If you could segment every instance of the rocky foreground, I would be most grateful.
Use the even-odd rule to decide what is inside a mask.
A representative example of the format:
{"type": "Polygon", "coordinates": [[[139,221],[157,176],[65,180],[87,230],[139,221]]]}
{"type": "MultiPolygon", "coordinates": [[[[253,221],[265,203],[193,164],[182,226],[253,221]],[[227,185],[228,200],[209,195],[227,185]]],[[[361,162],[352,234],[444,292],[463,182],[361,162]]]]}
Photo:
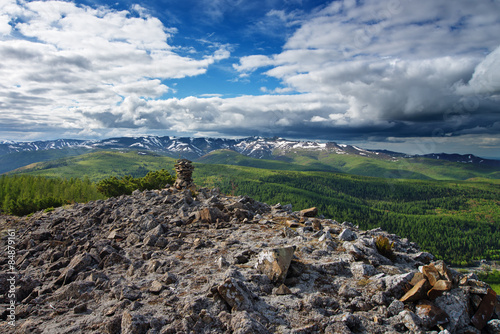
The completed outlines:
{"type": "Polygon", "coordinates": [[[292,212],[291,206],[270,206],[247,197],[223,196],[216,190],[199,189],[195,192],[170,187],[159,191],[136,191],[132,195],[70,206],[16,221],[4,221],[1,241],[2,251],[12,242],[16,255],[10,258],[5,250],[0,256],[0,275],[1,333],[293,333],[500,333],[500,302],[492,289],[472,275],[465,276],[448,268],[429,253],[421,252],[416,244],[378,229],[363,231],[349,223],[317,218],[315,209],[292,212]],[[14,284],[16,299],[15,315],[8,309],[14,284]]]}

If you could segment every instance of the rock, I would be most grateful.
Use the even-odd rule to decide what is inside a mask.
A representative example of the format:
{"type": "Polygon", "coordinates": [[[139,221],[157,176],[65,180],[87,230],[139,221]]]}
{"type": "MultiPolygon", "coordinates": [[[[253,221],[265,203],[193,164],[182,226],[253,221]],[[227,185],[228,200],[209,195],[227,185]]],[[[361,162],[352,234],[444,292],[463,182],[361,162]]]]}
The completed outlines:
{"type": "Polygon", "coordinates": [[[339,295],[343,297],[351,299],[353,298],[361,295],[360,291],[352,287],[347,284],[343,284],[345,285],[342,285],[338,292],[339,295]]]}
{"type": "Polygon", "coordinates": [[[422,279],[411,289],[402,297],[401,296],[400,301],[405,302],[414,302],[427,297],[427,292],[429,288],[429,283],[426,279],[422,279]]]}
{"type": "Polygon", "coordinates": [[[140,290],[133,286],[124,286],[126,287],[122,287],[120,295],[120,300],[129,299],[127,300],[134,301],[140,298],[142,294],[140,290]]]}
{"type": "Polygon", "coordinates": [[[399,299],[405,294],[404,289],[409,283],[413,277],[414,273],[410,272],[405,274],[395,275],[388,276],[381,279],[386,287],[386,292],[388,296],[392,296],[399,299]]]}
{"type": "Polygon", "coordinates": [[[372,276],[376,274],[376,270],[374,266],[368,264],[360,263],[355,262],[351,264],[351,272],[353,273],[354,277],[360,279],[358,278],[368,277],[372,276]]]}
{"type": "Polygon", "coordinates": [[[121,332],[121,326],[122,318],[121,316],[118,316],[114,317],[110,320],[104,323],[101,327],[102,332],[105,334],[120,334],[121,332]]]}
{"type": "Polygon", "coordinates": [[[485,327],[487,323],[491,318],[495,309],[497,301],[497,297],[496,292],[489,288],[487,294],[483,297],[478,309],[474,315],[471,320],[472,324],[478,329],[481,330],[485,327]]]}
{"type": "MultiPolygon", "coordinates": [[[[312,229],[319,231],[323,230],[323,227],[320,221],[321,220],[315,219],[312,221],[312,225],[310,225],[314,228],[312,229]]],[[[330,233],[330,231],[328,230],[326,230],[325,233],[327,232],[330,233]]]]}
{"type": "Polygon", "coordinates": [[[312,207],[312,208],[305,209],[300,211],[300,215],[304,216],[305,217],[315,217],[318,213],[318,209],[316,207],[312,207]]]}
{"type": "Polygon", "coordinates": [[[248,312],[243,311],[241,312],[235,312],[232,317],[231,323],[231,327],[233,331],[232,334],[267,334],[271,332],[266,329],[266,327],[261,324],[257,319],[257,318],[248,312]]]}
{"type": "Polygon", "coordinates": [[[68,265],[62,272],[58,279],[56,280],[56,284],[67,284],[71,282],[78,273],[98,263],[97,262],[94,257],[87,253],[83,253],[74,257],[68,265]]]}
{"type": "Polygon", "coordinates": [[[299,233],[292,229],[292,228],[285,226],[283,228],[283,235],[287,238],[294,238],[300,235],[299,234],[299,233]]]}
{"type": "Polygon", "coordinates": [[[439,272],[432,262],[430,265],[423,266],[422,268],[422,272],[426,277],[428,280],[431,286],[434,286],[438,280],[439,281],[441,278],[439,272]]]}
{"type": "Polygon", "coordinates": [[[95,286],[95,283],[91,281],[76,281],[57,289],[49,299],[49,300],[60,301],[75,299],[77,299],[86,292],[92,291],[95,286]]]}
{"type": "Polygon", "coordinates": [[[84,303],[79,305],[78,305],[73,308],[73,312],[76,314],[79,314],[87,312],[88,308],[86,303],[84,303]]]}
{"type": "Polygon", "coordinates": [[[470,313],[469,299],[468,295],[463,289],[457,288],[458,289],[453,289],[445,293],[434,301],[434,304],[448,314],[450,320],[449,324],[447,328],[450,332],[454,332],[466,327],[467,327],[470,322],[469,311],[470,313]]]}
{"type": "Polygon", "coordinates": [[[494,312],[497,318],[500,319],[500,295],[497,295],[497,305],[494,312]]]}
{"type": "MultiPolygon", "coordinates": [[[[46,333],[61,332],[174,334],[179,333],[369,333],[421,332],[437,333],[439,325],[443,333],[476,334],[481,331],[471,325],[470,316],[482,317],[481,304],[488,294],[488,285],[472,275],[467,275],[458,289],[460,275],[438,260],[431,264],[432,255],[418,252],[418,245],[380,229],[362,231],[351,223],[342,224],[322,217],[310,218],[291,210],[291,206],[269,206],[244,196],[226,196],[214,190],[170,187],[162,190],[134,191],[132,195],[69,206],[49,212],[7,221],[0,214],[0,224],[16,228],[16,295],[18,301],[16,333],[46,333]],[[385,236],[394,243],[395,262],[379,254],[374,241],[377,236],[385,236]],[[434,287],[418,288],[428,277],[414,270],[424,264],[437,270],[434,287]],[[417,293],[403,303],[398,299],[417,285],[417,293]],[[445,291],[432,304],[428,300],[435,291],[445,291]],[[296,231],[284,228],[287,221],[299,226],[296,231]],[[298,245],[291,248],[290,240],[298,245]],[[348,240],[338,241],[340,235],[348,240]],[[423,291],[422,299],[415,298],[423,291]]],[[[11,278],[8,257],[4,254],[0,259],[0,304],[7,305],[11,278]]],[[[481,332],[493,331],[499,315],[496,309],[481,332]]],[[[1,309],[0,319],[8,319],[9,310],[1,309]]],[[[0,244],[6,246],[6,234],[0,237],[0,244]]]]}
{"type": "Polygon", "coordinates": [[[488,321],[488,322],[486,326],[487,333],[492,334],[500,334],[500,320],[496,319],[495,319],[488,321]]]}
{"type": "Polygon", "coordinates": [[[110,232],[107,237],[109,239],[122,239],[123,241],[124,237],[120,234],[121,229],[115,229],[110,232]]]}
{"type": "Polygon", "coordinates": [[[402,318],[403,323],[407,329],[408,328],[411,332],[419,332],[420,330],[421,325],[421,321],[419,317],[414,313],[410,311],[407,310],[402,312],[401,311],[400,315],[402,318]]]}
{"type": "Polygon", "coordinates": [[[163,284],[160,282],[156,280],[152,282],[150,287],[149,288],[149,292],[153,293],[154,294],[159,294],[163,289],[163,284]]]}
{"type": "Polygon", "coordinates": [[[51,233],[49,232],[51,231],[43,230],[38,230],[32,233],[31,234],[31,238],[36,241],[41,242],[46,241],[44,240],[49,240],[53,238],[51,233]]]}
{"type": "Polygon", "coordinates": [[[155,235],[148,235],[144,238],[143,242],[144,246],[155,246],[156,243],[158,239],[159,238],[155,235]]]}
{"type": "Polygon", "coordinates": [[[270,250],[262,251],[258,256],[257,262],[255,268],[261,272],[266,275],[274,282],[284,282],[296,247],[286,247],[284,248],[279,248],[270,250]]]}
{"type": "Polygon", "coordinates": [[[415,261],[425,263],[423,264],[427,264],[434,260],[435,258],[433,255],[427,252],[418,252],[420,253],[413,254],[409,254],[410,258],[411,258],[415,261]]]}
{"type": "Polygon", "coordinates": [[[274,291],[274,294],[279,295],[287,295],[292,293],[292,292],[286,285],[282,284],[274,291]]]}
{"type": "Polygon", "coordinates": [[[207,223],[216,223],[217,219],[219,219],[223,217],[223,216],[222,212],[216,207],[212,207],[214,208],[205,208],[199,211],[200,221],[207,223]]]}
{"type": "Polygon", "coordinates": [[[132,314],[128,311],[124,311],[122,315],[121,326],[121,334],[144,334],[148,331],[149,327],[148,321],[146,320],[144,316],[140,315],[132,314]]]}
{"type": "Polygon", "coordinates": [[[434,263],[435,268],[437,269],[439,273],[442,278],[451,282],[453,282],[453,276],[454,276],[450,270],[442,260],[439,260],[434,263]]]}
{"type": "Polygon", "coordinates": [[[390,316],[394,316],[399,314],[400,313],[404,310],[404,303],[396,299],[394,300],[393,300],[389,306],[388,305],[387,311],[390,316]]]}
{"type": "Polygon", "coordinates": [[[140,235],[134,232],[133,232],[127,236],[126,241],[128,245],[134,246],[140,243],[141,239],[140,235]]]}
{"type": "Polygon", "coordinates": [[[176,162],[175,167],[177,177],[174,186],[177,189],[195,189],[194,183],[192,179],[192,175],[194,168],[191,161],[185,159],[181,159],[176,162]]]}
{"type": "Polygon", "coordinates": [[[440,280],[435,283],[435,284],[427,293],[428,296],[430,300],[433,300],[442,295],[444,291],[449,291],[452,287],[452,282],[451,282],[447,280],[440,280]]]}
{"type": "Polygon", "coordinates": [[[450,320],[448,314],[441,309],[430,303],[421,303],[416,306],[416,313],[421,320],[422,326],[428,329],[430,329],[438,325],[443,325],[449,323],[450,320]]]}
{"type": "Polygon", "coordinates": [[[248,310],[252,308],[252,303],[251,298],[246,289],[243,283],[235,278],[230,277],[225,280],[223,284],[219,285],[217,289],[219,293],[222,297],[233,309],[238,310],[248,310]]]}
{"type": "Polygon", "coordinates": [[[332,237],[329,231],[328,231],[324,233],[323,233],[319,239],[317,240],[321,242],[325,241],[332,240],[332,237]]]}
{"type": "Polygon", "coordinates": [[[351,230],[352,229],[346,228],[340,233],[338,237],[340,240],[347,241],[352,241],[356,239],[357,239],[356,233],[351,230]]]}
{"type": "Polygon", "coordinates": [[[477,311],[478,308],[482,301],[482,297],[476,294],[471,294],[470,297],[470,301],[473,308],[474,312],[477,311]]]}
{"type": "Polygon", "coordinates": [[[423,273],[419,272],[415,273],[415,274],[410,282],[411,285],[413,286],[417,284],[417,283],[423,279],[427,279],[426,278],[423,273]]]}
{"type": "Polygon", "coordinates": [[[168,272],[164,274],[161,279],[164,283],[168,285],[177,282],[177,277],[173,274],[169,272],[168,272]]]}
{"type": "Polygon", "coordinates": [[[109,267],[119,264],[125,263],[129,263],[130,262],[128,259],[117,253],[112,253],[105,257],[105,258],[102,262],[102,266],[106,268],[109,267]]]}

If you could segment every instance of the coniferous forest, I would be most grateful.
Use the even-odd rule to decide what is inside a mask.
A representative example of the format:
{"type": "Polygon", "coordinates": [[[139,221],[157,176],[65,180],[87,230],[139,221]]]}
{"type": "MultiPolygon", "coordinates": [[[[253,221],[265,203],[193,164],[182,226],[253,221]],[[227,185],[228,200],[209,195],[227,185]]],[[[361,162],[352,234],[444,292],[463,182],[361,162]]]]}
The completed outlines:
{"type": "Polygon", "coordinates": [[[224,192],[250,196],[268,203],[292,203],[295,210],[316,206],[325,217],[335,219],[340,222],[348,221],[358,225],[364,230],[378,227],[416,242],[425,250],[455,265],[469,265],[474,261],[483,259],[500,260],[500,184],[495,182],[399,180],[320,172],[269,171],[265,173],[254,171],[248,167],[243,174],[241,168],[218,165],[219,166],[204,166],[202,179],[220,187],[224,192]],[[221,178],[217,176],[216,171],[229,177],[221,178]],[[254,172],[259,174],[250,177],[254,172]]]}
{"type": "MultiPolygon", "coordinates": [[[[207,187],[219,187],[223,193],[234,195],[247,195],[269,204],[292,204],[295,211],[314,206],[318,207],[320,214],[340,222],[349,221],[365,229],[380,227],[390,232],[418,243],[423,249],[454,265],[468,265],[481,259],[500,260],[500,182],[493,180],[445,181],[392,179],[369,177],[340,173],[309,171],[280,171],[238,166],[202,164],[195,164],[196,169],[194,174],[196,185],[207,187]]],[[[131,193],[135,188],[139,190],[161,188],[165,185],[173,183],[174,177],[165,169],[148,173],[146,168],[144,173],[135,177],[124,175],[109,176],[106,172],[97,182],[92,182],[87,178],[50,178],[20,174],[0,177],[0,208],[5,214],[24,215],[39,210],[76,202],[82,202],[131,193]]]]}
{"type": "Polygon", "coordinates": [[[91,182],[88,178],[81,179],[75,178],[68,179],[56,178],[47,178],[39,176],[21,175],[16,175],[12,176],[0,175],[0,209],[5,213],[19,216],[50,208],[56,207],[77,202],[84,202],[104,198],[104,195],[98,192],[95,184],[91,182]]]}

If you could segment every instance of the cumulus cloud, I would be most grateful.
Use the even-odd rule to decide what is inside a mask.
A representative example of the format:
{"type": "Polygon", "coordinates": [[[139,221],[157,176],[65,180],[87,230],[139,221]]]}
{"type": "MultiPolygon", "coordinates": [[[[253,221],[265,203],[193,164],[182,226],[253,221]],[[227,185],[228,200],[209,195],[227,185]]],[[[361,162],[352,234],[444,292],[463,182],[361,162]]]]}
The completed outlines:
{"type": "Polygon", "coordinates": [[[242,58],[234,67],[243,76],[255,75],[259,73],[279,79],[283,85],[305,95],[322,92],[323,105],[335,103],[339,106],[329,115],[325,110],[321,115],[304,109],[308,119],[317,124],[321,123],[333,133],[338,133],[340,125],[352,127],[352,133],[362,136],[358,129],[368,130],[372,129],[387,130],[387,136],[403,136],[409,130],[417,135],[430,136],[436,131],[458,134],[468,128],[479,125],[487,132],[492,118],[498,117],[498,111],[491,107],[491,99],[497,99],[500,86],[500,38],[495,35],[495,30],[500,29],[499,2],[461,1],[459,6],[447,1],[395,1],[387,2],[366,1],[361,4],[354,1],[336,1],[318,12],[314,12],[288,40],[281,53],[272,55],[252,55],[242,58]],[[456,115],[452,119],[446,115],[456,115]]]}
{"type": "MultiPolygon", "coordinates": [[[[204,55],[194,58],[199,52],[180,52],[193,48],[189,44],[182,47],[170,44],[178,29],[167,26],[141,6],[135,5],[128,10],[119,11],[106,7],[78,6],[70,2],[48,1],[21,2],[6,0],[0,11],[0,76],[5,79],[0,84],[1,132],[10,133],[28,129],[43,132],[58,129],[84,136],[112,131],[117,134],[146,132],[191,133],[227,136],[262,135],[335,140],[369,140],[389,143],[424,138],[445,138],[448,143],[455,138],[492,138],[488,143],[497,143],[500,90],[500,2],[464,0],[459,4],[445,0],[335,1],[317,8],[309,13],[273,9],[248,29],[263,32],[277,25],[288,28],[289,33],[280,53],[272,54],[248,54],[232,66],[237,76],[258,85],[261,94],[225,98],[212,89],[210,95],[201,93],[194,97],[164,99],[165,93],[176,92],[166,84],[166,79],[177,79],[204,74],[210,66],[231,56],[228,44],[210,44],[204,55]],[[269,77],[280,83],[278,87],[263,87],[269,77]]],[[[207,17],[217,23],[228,15],[243,2],[203,1],[207,17]]],[[[257,6],[249,1],[246,6],[257,6]]]]}
{"type": "MultiPolygon", "coordinates": [[[[96,126],[91,119],[81,119],[81,111],[106,113],[110,109],[117,113],[133,108],[128,104],[131,99],[157,99],[171,89],[163,83],[165,79],[181,78],[203,74],[210,65],[229,56],[229,52],[223,47],[199,59],[191,58],[179,55],[169,41],[176,32],[175,28],[165,27],[159,19],[149,15],[145,9],[137,5],[126,11],[119,11],[104,7],[93,8],[62,1],[42,1],[22,2],[8,1],[0,9],[0,75],[1,79],[0,110],[12,123],[21,116],[19,110],[24,112],[26,128],[47,124],[65,123],[68,127],[83,127],[96,126]]],[[[144,119],[140,116],[123,116],[127,119],[144,119]]]]}

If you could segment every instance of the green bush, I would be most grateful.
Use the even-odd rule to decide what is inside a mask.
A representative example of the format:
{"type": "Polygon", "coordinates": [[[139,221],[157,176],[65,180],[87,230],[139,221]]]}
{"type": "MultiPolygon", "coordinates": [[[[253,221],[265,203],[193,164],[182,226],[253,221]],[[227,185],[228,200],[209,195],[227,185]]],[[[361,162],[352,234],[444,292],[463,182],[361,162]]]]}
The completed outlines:
{"type": "Polygon", "coordinates": [[[393,251],[394,242],[391,243],[387,237],[379,236],[378,235],[375,242],[377,249],[380,254],[393,261],[394,261],[395,257],[395,255],[393,251]]]}
{"type": "Polygon", "coordinates": [[[175,178],[167,170],[163,169],[159,171],[152,171],[142,178],[134,178],[129,175],[118,178],[114,176],[102,180],[97,183],[97,190],[106,196],[111,197],[116,197],[122,195],[129,195],[136,189],[143,191],[143,190],[162,189],[168,184],[172,184],[175,182],[175,178]]]}
{"type": "Polygon", "coordinates": [[[98,192],[94,184],[87,178],[83,180],[74,178],[69,179],[37,177],[28,175],[16,175],[12,176],[2,175],[0,178],[0,211],[9,214],[20,216],[29,214],[37,211],[60,206],[68,203],[77,202],[83,202],[103,198],[98,192]]]}

